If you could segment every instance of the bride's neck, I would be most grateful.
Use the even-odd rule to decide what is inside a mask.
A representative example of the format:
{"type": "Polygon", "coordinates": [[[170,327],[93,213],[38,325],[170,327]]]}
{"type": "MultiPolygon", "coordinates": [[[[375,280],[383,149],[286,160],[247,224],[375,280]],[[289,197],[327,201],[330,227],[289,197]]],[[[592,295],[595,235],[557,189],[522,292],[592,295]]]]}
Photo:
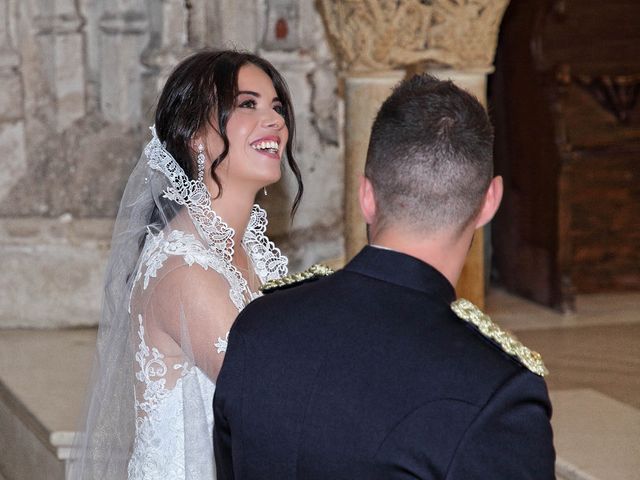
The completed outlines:
{"type": "Polygon", "coordinates": [[[223,189],[223,195],[216,199],[212,194],[212,208],[216,213],[229,227],[233,228],[235,233],[234,240],[236,243],[242,240],[245,231],[249,221],[252,208],[254,204],[255,194],[247,190],[243,191],[234,191],[231,189],[223,189]]]}

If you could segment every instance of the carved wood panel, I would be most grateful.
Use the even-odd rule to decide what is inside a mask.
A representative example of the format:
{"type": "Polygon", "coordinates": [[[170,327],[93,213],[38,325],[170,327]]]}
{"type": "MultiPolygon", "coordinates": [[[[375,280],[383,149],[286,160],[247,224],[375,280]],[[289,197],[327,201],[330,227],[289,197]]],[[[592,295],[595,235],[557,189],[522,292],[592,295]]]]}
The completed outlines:
{"type": "Polygon", "coordinates": [[[548,1],[522,0],[512,2],[505,15],[496,61],[496,73],[491,83],[492,95],[491,103],[496,125],[496,162],[498,173],[505,175],[505,198],[494,226],[495,266],[499,279],[510,289],[540,302],[562,310],[573,310],[575,293],[640,289],[640,87],[640,3],[615,0],[606,3],[589,0],[558,0],[548,1]]]}

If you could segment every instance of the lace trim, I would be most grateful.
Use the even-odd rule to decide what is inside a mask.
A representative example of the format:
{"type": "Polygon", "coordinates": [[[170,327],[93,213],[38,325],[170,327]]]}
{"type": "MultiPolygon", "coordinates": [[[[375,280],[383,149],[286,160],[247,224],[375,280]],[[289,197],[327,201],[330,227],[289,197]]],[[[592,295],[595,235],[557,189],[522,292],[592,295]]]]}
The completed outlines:
{"type": "MultiPolygon", "coordinates": [[[[149,348],[144,339],[144,332],[143,317],[139,313],[138,318],[139,325],[138,334],[140,341],[135,357],[140,369],[135,375],[137,380],[145,384],[145,389],[143,395],[143,401],[135,400],[135,405],[136,409],[140,409],[148,415],[157,408],[158,405],[162,400],[170,395],[173,389],[167,389],[165,376],[168,369],[164,360],[164,355],[155,347],[149,348]]],[[[186,364],[175,364],[173,367],[174,370],[182,369],[181,377],[190,372],[188,365],[186,364]]],[[[137,417],[140,422],[142,417],[137,417]]]]}
{"type": "MultiPolygon", "coordinates": [[[[168,178],[170,185],[163,194],[166,198],[186,207],[194,223],[203,234],[216,256],[223,258],[225,268],[220,272],[230,284],[230,298],[239,311],[244,307],[244,291],[250,300],[259,295],[251,292],[246,281],[232,262],[234,247],[233,237],[235,233],[211,208],[211,197],[203,182],[195,180],[190,180],[168,151],[164,147],[157,136],[155,128],[151,127],[153,137],[145,149],[149,167],[162,173],[168,178]]],[[[243,245],[251,259],[257,274],[262,282],[279,277],[286,274],[288,260],[265,234],[267,222],[266,212],[257,205],[254,205],[251,212],[249,223],[243,237],[243,245]]]]}
{"type": "Polygon", "coordinates": [[[210,407],[216,386],[196,367],[188,362],[174,364],[171,368],[182,371],[173,388],[167,390],[164,376],[168,369],[163,356],[156,348],[149,348],[145,341],[145,332],[142,315],[138,315],[138,336],[140,340],[136,361],[141,369],[136,374],[137,381],[144,382],[145,389],[142,399],[135,397],[136,417],[136,434],[132,454],[127,468],[129,479],[156,479],[213,478],[207,458],[213,458],[211,453],[208,457],[206,453],[211,449],[210,444],[213,422],[213,413],[210,407]],[[197,444],[190,443],[189,446],[202,453],[205,458],[195,462],[186,463],[185,438],[185,419],[184,387],[187,375],[191,376],[198,384],[197,390],[190,390],[190,402],[199,402],[193,396],[200,392],[203,410],[188,409],[189,416],[200,413],[208,428],[208,435],[196,437],[197,444]]]}
{"type": "Polygon", "coordinates": [[[219,337],[218,338],[214,345],[217,349],[217,353],[224,353],[227,351],[228,343],[229,332],[227,332],[225,338],[219,337]]]}
{"type": "Polygon", "coordinates": [[[243,245],[246,251],[252,260],[256,272],[260,277],[261,283],[282,277],[288,273],[288,260],[275,245],[265,234],[268,222],[265,210],[260,207],[257,204],[253,206],[247,228],[243,237],[243,245]]]}

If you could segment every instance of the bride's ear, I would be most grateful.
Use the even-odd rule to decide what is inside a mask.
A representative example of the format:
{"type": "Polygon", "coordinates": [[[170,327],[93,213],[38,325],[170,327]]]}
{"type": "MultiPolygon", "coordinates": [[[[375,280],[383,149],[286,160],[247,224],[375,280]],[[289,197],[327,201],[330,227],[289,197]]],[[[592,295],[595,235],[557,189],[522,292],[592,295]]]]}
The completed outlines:
{"type": "Polygon", "coordinates": [[[194,156],[198,154],[199,151],[204,149],[205,147],[205,142],[203,137],[201,134],[197,134],[193,136],[189,142],[189,146],[191,151],[194,156]]]}

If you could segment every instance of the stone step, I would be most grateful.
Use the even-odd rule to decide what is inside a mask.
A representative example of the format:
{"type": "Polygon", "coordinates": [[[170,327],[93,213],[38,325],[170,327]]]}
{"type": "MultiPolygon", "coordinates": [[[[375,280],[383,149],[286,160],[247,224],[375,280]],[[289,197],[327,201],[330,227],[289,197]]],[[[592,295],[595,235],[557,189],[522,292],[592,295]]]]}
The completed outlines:
{"type": "Polygon", "coordinates": [[[64,479],[64,465],[84,403],[86,385],[92,362],[95,345],[95,329],[63,330],[0,330],[0,432],[0,470],[8,480],[60,480],[64,479]]]}
{"type": "Polygon", "coordinates": [[[559,475],[568,480],[636,480],[640,477],[640,410],[590,389],[552,391],[550,395],[553,407],[554,441],[558,455],[556,469],[559,475]]]}
{"type": "MultiPolygon", "coordinates": [[[[0,330],[0,442],[0,480],[64,480],[64,465],[85,399],[85,385],[92,365],[96,329],[69,329],[65,330],[0,330]]],[[[640,411],[594,390],[552,390],[551,396],[554,409],[553,424],[557,454],[557,480],[635,480],[640,469],[640,411]]]]}

